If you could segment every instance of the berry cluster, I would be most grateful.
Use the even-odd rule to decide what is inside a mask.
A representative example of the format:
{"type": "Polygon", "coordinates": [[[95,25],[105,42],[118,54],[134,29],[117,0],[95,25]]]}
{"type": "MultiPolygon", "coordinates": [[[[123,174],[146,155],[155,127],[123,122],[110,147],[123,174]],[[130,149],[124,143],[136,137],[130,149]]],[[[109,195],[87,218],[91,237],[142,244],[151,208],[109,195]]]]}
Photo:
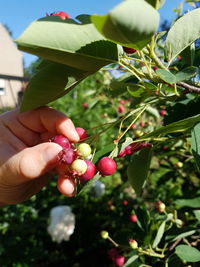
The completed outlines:
{"type": "MultiPolygon", "coordinates": [[[[91,161],[92,157],[92,151],[90,145],[84,142],[80,143],[76,146],[68,140],[68,138],[62,135],[56,135],[51,141],[56,143],[63,148],[59,155],[59,162],[57,167],[58,175],[58,186],[59,192],[61,187],[60,185],[64,183],[69,187],[75,188],[77,182],[85,182],[93,178],[98,170],[100,175],[104,176],[107,175],[112,175],[115,171],[117,166],[114,160],[108,157],[104,157],[99,160],[97,166],[91,161]]],[[[82,128],[75,128],[79,136],[81,141],[87,137],[86,131],[82,128]]],[[[72,196],[77,192],[73,191],[73,192],[69,194],[61,191],[61,193],[68,196],[72,196]]]]}
{"type": "Polygon", "coordinates": [[[149,143],[144,143],[137,142],[133,143],[127,146],[123,149],[122,149],[118,155],[118,157],[123,157],[127,155],[132,155],[133,153],[138,151],[146,147],[153,146],[149,143]]]}

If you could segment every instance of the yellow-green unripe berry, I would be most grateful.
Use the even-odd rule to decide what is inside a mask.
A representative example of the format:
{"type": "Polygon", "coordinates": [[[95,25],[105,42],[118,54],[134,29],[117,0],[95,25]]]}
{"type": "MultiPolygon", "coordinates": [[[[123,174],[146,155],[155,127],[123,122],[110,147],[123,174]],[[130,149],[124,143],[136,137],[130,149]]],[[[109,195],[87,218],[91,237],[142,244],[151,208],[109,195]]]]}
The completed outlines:
{"type": "Polygon", "coordinates": [[[85,158],[86,157],[90,155],[91,153],[91,149],[90,145],[86,143],[83,143],[78,146],[78,151],[79,155],[85,158]]]}
{"type": "Polygon", "coordinates": [[[80,159],[76,159],[71,165],[71,169],[77,172],[78,175],[82,175],[86,172],[87,168],[87,165],[85,161],[80,159]]]}
{"type": "Polygon", "coordinates": [[[129,244],[132,249],[137,249],[138,248],[138,244],[136,240],[131,239],[130,241],[129,239],[129,244]]]}
{"type": "Polygon", "coordinates": [[[136,130],[134,133],[136,137],[141,137],[144,133],[144,132],[140,130],[136,130]]]}
{"type": "Polygon", "coordinates": [[[103,230],[104,231],[100,231],[102,232],[100,233],[102,238],[105,239],[107,239],[109,237],[109,233],[108,232],[103,230]]]}
{"type": "Polygon", "coordinates": [[[183,163],[179,161],[180,162],[177,162],[175,163],[176,167],[181,168],[183,167],[183,163]]]}

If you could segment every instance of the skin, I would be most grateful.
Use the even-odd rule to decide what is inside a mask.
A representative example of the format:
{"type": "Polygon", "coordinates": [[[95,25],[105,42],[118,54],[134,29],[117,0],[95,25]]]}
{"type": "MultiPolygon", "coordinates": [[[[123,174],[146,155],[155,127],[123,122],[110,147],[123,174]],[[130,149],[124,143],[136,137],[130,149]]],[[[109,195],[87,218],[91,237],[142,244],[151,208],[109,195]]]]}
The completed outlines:
{"type": "MultiPolygon", "coordinates": [[[[72,142],[79,142],[79,137],[72,121],[64,114],[49,107],[43,107],[23,113],[20,113],[17,109],[0,115],[0,205],[20,203],[28,199],[42,189],[48,182],[51,178],[51,173],[57,164],[58,162],[58,153],[63,149],[59,145],[49,141],[49,139],[58,134],[62,134],[68,138],[72,142]]],[[[61,185],[61,190],[60,191],[66,195],[70,194],[73,189],[71,184],[66,182],[61,185]]]]}

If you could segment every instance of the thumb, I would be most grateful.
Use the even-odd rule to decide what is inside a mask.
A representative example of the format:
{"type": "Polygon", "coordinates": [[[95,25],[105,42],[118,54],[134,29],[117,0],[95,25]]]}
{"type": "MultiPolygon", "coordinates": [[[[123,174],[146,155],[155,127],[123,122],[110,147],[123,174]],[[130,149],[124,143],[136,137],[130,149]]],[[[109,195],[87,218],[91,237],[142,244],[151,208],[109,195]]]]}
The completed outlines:
{"type": "Polygon", "coordinates": [[[43,143],[32,147],[26,148],[20,152],[11,157],[8,163],[9,164],[10,162],[10,167],[12,171],[13,175],[12,177],[16,177],[18,178],[11,182],[13,182],[18,184],[41,176],[55,167],[59,159],[58,156],[59,153],[62,149],[62,147],[57,144],[49,142],[47,143],[43,143]]]}

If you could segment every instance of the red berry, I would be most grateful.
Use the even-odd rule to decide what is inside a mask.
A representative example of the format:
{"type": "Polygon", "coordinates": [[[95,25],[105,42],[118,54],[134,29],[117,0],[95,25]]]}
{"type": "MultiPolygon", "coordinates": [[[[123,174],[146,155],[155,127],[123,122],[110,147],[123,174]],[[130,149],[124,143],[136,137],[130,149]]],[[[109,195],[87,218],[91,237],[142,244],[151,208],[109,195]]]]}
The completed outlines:
{"type": "Polygon", "coordinates": [[[118,106],[118,112],[120,113],[124,113],[125,111],[125,109],[123,105],[119,105],[121,106],[118,106]]]}
{"type": "Polygon", "coordinates": [[[136,223],[137,221],[137,216],[135,214],[131,214],[130,217],[130,221],[136,223]]]}
{"type": "Polygon", "coordinates": [[[125,147],[118,155],[119,158],[125,156],[126,154],[126,152],[125,147]]]}
{"type": "Polygon", "coordinates": [[[160,110],[160,116],[164,117],[166,114],[166,110],[162,109],[164,110],[160,110]]]}
{"type": "Polygon", "coordinates": [[[136,50],[132,48],[124,47],[123,45],[123,50],[128,54],[132,54],[136,52],[138,50],[136,50]]]}
{"type": "Polygon", "coordinates": [[[119,256],[121,255],[117,256],[116,256],[114,260],[114,263],[118,266],[123,266],[125,261],[125,257],[123,256],[119,256]]]}
{"type": "Polygon", "coordinates": [[[155,72],[158,68],[157,66],[153,66],[152,68],[155,72]]]}
{"type": "Polygon", "coordinates": [[[136,124],[132,124],[131,127],[132,129],[136,129],[136,124]]]}
{"type": "Polygon", "coordinates": [[[76,128],[76,130],[79,136],[80,140],[82,140],[86,138],[87,137],[87,133],[85,129],[81,128],[77,127],[79,128],[76,128]]]}
{"type": "Polygon", "coordinates": [[[82,106],[85,110],[86,109],[88,108],[88,104],[87,103],[83,103],[82,106]]]}
{"type": "Polygon", "coordinates": [[[128,201],[126,200],[124,200],[123,203],[124,206],[127,206],[128,205],[128,201]]]}
{"type": "Polygon", "coordinates": [[[66,149],[71,148],[71,144],[67,137],[66,137],[62,135],[58,135],[53,138],[53,142],[57,143],[59,145],[64,149],[66,149]]]}
{"type": "Polygon", "coordinates": [[[140,123],[139,123],[141,127],[144,127],[145,125],[145,123],[141,121],[140,123]]]}
{"type": "Polygon", "coordinates": [[[116,162],[112,159],[108,157],[104,157],[99,160],[97,168],[101,175],[112,175],[116,170],[116,166],[117,168],[116,162]]]}
{"type": "Polygon", "coordinates": [[[72,164],[72,163],[76,158],[77,157],[75,151],[73,149],[69,148],[70,149],[67,149],[63,151],[63,155],[61,159],[61,162],[67,164],[67,165],[72,164]]]}
{"type": "MultiPolygon", "coordinates": [[[[64,19],[68,19],[71,17],[66,13],[61,11],[59,12],[54,12],[49,15],[52,16],[59,16],[61,19],[66,20],[64,19]]],[[[48,17],[48,14],[47,15],[48,17]]]]}
{"type": "Polygon", "coordinates": [[[87,169],[85,173],[78,178],[82,181],[82,182],[87,181],[93,178],[96,172],[96,168],[95,164],[90,161],[86,160],[85,161],[87,165],[87,169]]]}

